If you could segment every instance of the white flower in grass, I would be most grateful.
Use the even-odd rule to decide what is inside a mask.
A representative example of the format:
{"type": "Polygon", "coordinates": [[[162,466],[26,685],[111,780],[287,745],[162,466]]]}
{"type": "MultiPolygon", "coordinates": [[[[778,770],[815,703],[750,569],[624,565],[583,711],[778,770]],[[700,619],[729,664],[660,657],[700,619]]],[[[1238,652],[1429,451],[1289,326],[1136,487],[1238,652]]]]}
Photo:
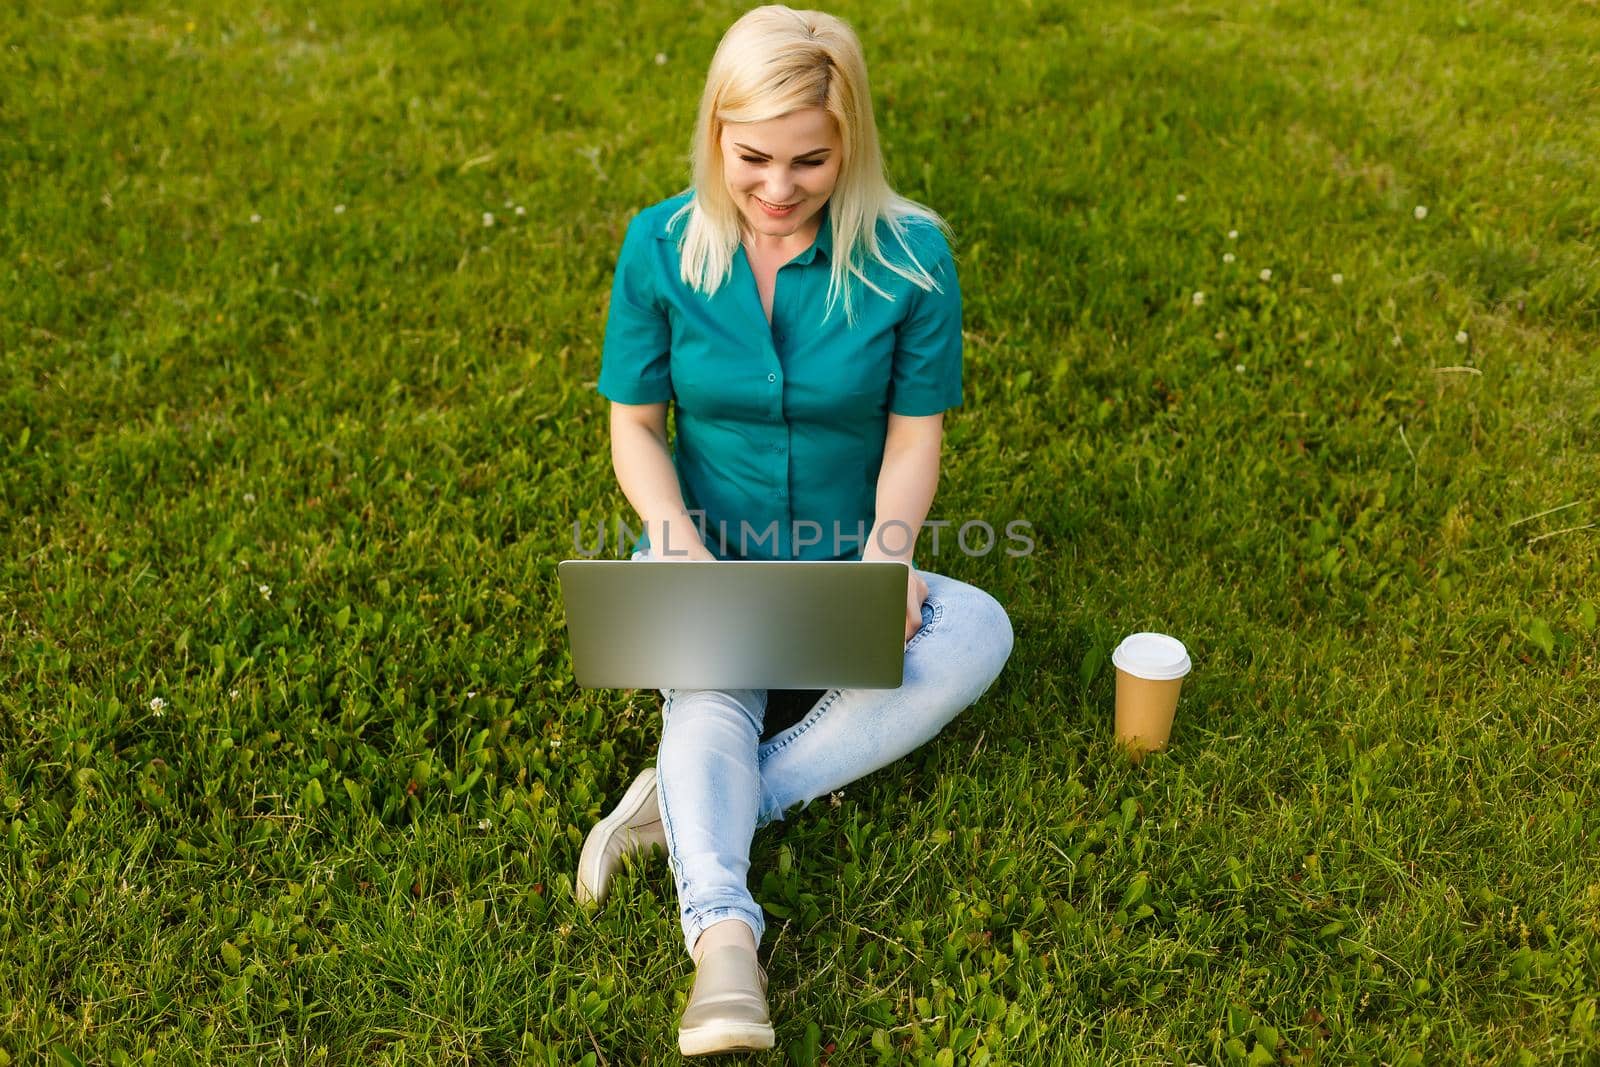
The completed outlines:
{"type": "Polygon", "coordinates": [[[240,690],[237,688],[232,688],[229,692],[230,699],[238,699],[240,696],[240,690]]]}
{"type": "Polygon", "coordinates": [[[1194,306],[1198,307],[1203,305],[1205,301],[1205,294],[1201,291],[1197,291],[1193,293],[1191,300],[1194,306]]]}
{"type": "Polygon", "coordinates": [[[844,794],[842,790],[834,792],[830,795],[830,802],[832,807],[836,808],[841,807],[844,794]]]}
{"type": "Polygon", "coordinates": [[[1238,238],[1238,230],[1231,230],[1227,232],[1227,237],[1230,241],[1238,238]]]}
{"type": "Polygon", "coordinates": [[[1335,273],[1331,275],[1331,281],[1333,285],[1338,286],[1342,285],[1344,281],[1344,276],[1340,273],[1335,273]]]}
{"type": "Polygon", "coordinates": [[[265,584],[260,584],[258,587],[259,594],[265,599],[271,600],[271,590],[269,585],[265,584]]]}
{"type": "Polygon", "coordinates": [[[474,691],[467,691],[466,696],[469,699],[475,698],[478,692],[474,691]]]}
{"type": "Polygon", "coordinates": [[[1417,205],[1413,210],[1414,218],[1420,221],[1426,218],[1429,209],[1423,205],[1417,205]]]}
{"type": "Polygon", "coordinates": [[[1225,264],[1230,264],[1236,261],[1236,257],[1233,253],[1229,252],[1223,255],[1222,259],[1225,264]]]}
{"type": "Polygon", "coordinates": [[[1269,268],[1263,268],[1260,272],[1259,277],[1264,282],[1270,281],[1272,277],[1272,270],[1269,268]]]}
{"type": "Polygon", "coordinates": [[[1224,340],[1227,336],[1225,330],[1219,329],[1214,334],[1214,339],[1219,342],[1224,340]]]}
{"type": "Polygon", "coordinates": [[[1186,194],[1180,193],[1176,195],[1176,202],[1181,204],[1186,203],[1187,199],[1186,194]]]}
{"type": "Polygon", "coordinates": [[[335,205],[333,209],[334,213],[337,215],[345,213],[346,209],[346,205],[341,203],[335,205]]]}
{"type": "Polygon", "coordinates": [[[1394,334],[1391,339],[1391,346],[1397,348],[1402,345],[1402,337],[1398,334],[1394,334]]]}
{"type": "Polygon", "coordinates": [[[164,715],[167,702],[159,696],[152,698],[149,702],[149,708],[156,717],[160,717],[164,715]]]}
{"type": "Polygon", "coordinates": [[[1468,342],[1469,338],[1467,331],[1461,329],[1455,336],[1456,343],[1464,345],[1468,342]]]}
{"type": "Polygon", "coordinates": [[[488,831],[491,827],[491,821],[487,818],[479,819],[478,828],[482,831],[488,831]]]}
{"type": "Polygon", "coordinates": [[[668,61],[668,56],[664,53],[657,53],[654,58],[655,65],[665,65],[668,61]]]}
{"type": "Polygon", "coordinates": [[[243,494],[242,501],[248,504],[255,502],[256,498],[254,492],[247,492],[243,494]]]}
{"type": "Polygon", "coordinates": [[[252,224],[259,224],[262,220],[262,216],[256,213],[251,213],[249,220],[252,224]]]}
{"type": "Polygon", "coordinates": [[[527,215],[525,207],[521,205],[517,205],[515,208],[515,214],[520,217],[527,215]]]}
{"type": "Polygon", "coordinates": [[[558,739],[551,739],[549,743],[552,748],[559,749],[562,744],[562,740],[558,739]]]}
{"type": "Polygon", "coordinates": [[[492,227],[495,223],[495,216],[490,212],[484,212],[482,215],[482,225],[485,227],[492,227]]]}
{"type": "Polygon", "coordinates": [[[1234,369],[1238,373],[1244,373],[1246,369],[1244,364],[1236,364],[1234,369]]]}

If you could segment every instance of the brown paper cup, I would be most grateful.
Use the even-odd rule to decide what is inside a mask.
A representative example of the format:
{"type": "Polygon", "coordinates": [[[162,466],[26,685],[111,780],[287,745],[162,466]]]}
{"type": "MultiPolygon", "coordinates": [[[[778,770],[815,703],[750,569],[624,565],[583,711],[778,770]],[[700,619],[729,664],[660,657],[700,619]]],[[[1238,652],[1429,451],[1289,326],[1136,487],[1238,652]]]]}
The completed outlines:
{"type": "Polygon", "coordinates": [[[1118,668],[1116,672],[1115,738],[1137,760],[1147,752],[1164,749],[1169,739],[1182,684],[1182,678],[1166,681],[1156,681],[1139,678],[1118,668]]]}
{"type": "Polygon", "coordinates": [[[1191,666],[1186,650],[1177,639],[1162,634],[1140,633],[1126,638],[1112,655],[1116,671],[1114,732],[1116,741],[1137,762],[1146,753],[1164,748],[1169,740],[1183,681],[1191,666]]]}

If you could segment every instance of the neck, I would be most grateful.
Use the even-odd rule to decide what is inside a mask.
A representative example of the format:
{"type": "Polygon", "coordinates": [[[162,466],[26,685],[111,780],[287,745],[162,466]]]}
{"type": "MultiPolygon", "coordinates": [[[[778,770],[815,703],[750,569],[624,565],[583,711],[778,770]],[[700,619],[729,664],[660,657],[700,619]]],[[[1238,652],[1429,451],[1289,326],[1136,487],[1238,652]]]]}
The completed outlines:
{"type": "Polygon", "coordinates": [[[814,241],[820,229],[822,219],[820,214],[808,221],[805,228],[789,236],[773,236],[760,233],[746,226],[742,227],[742,240],[746,248],[755,253],[793,256],[804,252],[814,241]]]}

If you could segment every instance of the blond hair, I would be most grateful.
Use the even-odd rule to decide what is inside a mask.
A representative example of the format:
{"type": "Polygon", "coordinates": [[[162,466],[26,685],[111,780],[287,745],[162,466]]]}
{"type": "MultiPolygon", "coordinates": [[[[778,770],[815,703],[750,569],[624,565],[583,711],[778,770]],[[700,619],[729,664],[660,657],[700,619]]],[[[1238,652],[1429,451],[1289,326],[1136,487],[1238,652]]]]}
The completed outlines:
{"type": "Polygon", "coordinates": [[[859,41],[847,23],[827,13],[770,5],[749,10],[726,31],[710,64],[693,139],[693,197],[668,220],[669,227],[687,215],[680,242],[680,276],[691,288],[710,295],[727,280],[740,239],[741,214],[726,188],[720,140],[723,124],[763,122],[807,108],[821,108],[835,120],[842,144],[840,172],[827,207],[834,242],[825,318],[842,299],[847,323],[855,321],[854,280],[889,300],[894,298],[869,279],[864,268],[871,259],[925,290],[941,288],[911,250],[905,220],[922,219],[950,237],[950,226],[934,211],[895,193],[888,185],[870,98],[864,57],[859,41]],[[894,263],[885,254],[876,229],[881,220],[899,244],[908,262],[894,263]]]}

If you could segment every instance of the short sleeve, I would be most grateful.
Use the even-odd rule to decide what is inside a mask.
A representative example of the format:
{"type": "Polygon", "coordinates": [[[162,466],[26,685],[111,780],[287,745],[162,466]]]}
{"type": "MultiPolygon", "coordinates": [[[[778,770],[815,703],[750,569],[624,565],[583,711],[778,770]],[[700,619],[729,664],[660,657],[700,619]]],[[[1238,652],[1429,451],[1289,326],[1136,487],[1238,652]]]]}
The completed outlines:
{"type": "Polygon", "coordinates": [[[597,389],[606,398],[623,404],[643,404],[669,401],[673,397],[670,373],[670,329],[664,306],[657,298],[652,255],[656,249],[649,218],[642,214],[634,218],[626,232],[613,279],[597,389]]]}
{"type": "Polygon", "coordinates": [[[938,283],[941,291],[926,291],[913,284],[908,292],[908,312],[897,328],[889,406],[891,413],[910,416],[932,415],[962,403],[962,309],[961,294],[951,251],[941,232],[929,227],[918,227],[932,236],[917,243],[919,260],[938,283]]]}

